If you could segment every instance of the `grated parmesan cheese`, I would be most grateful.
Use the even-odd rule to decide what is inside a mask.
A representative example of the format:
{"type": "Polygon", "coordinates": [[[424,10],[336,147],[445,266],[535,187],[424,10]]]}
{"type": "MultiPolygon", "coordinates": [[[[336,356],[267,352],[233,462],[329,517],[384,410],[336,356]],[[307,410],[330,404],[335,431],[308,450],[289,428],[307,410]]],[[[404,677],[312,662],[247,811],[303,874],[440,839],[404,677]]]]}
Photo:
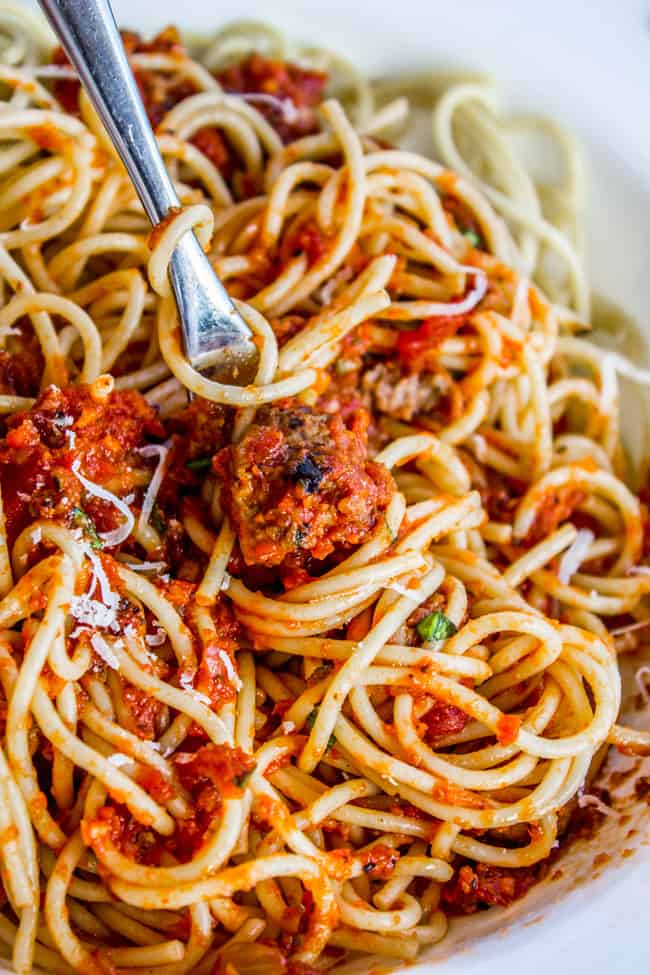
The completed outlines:
{"type": "Polygon", "coordinates": [[[158,627],[155,633],[145,635],[145,640],[148,645],[153,647],[163,645],[167,638],[167,634],[162,628],[158,627]]]}
{"type": "Polygon", "coordinates": [[[240,691],[243,685],[228,653],[224,649],[219,649],[218,654],[224,665],[229,681],[236,691],[240,691]]]}
{"type": "Polygon", "coordinates": [[[138,521],[138,529],[140,533],[147,529],[155,501],[163,479],[169,449],[169,445],[155,445],[151,444],[140,448],[138,452],[145,458],[158,457],[158,462],[144,497],[142,508],[138,521]]]}
{"type": "Polygon", "coordinates": [[[88,493],[112,504],[118,509],[125,519],[122,525],[112,531],[98,534],[107,546],[111,547],[119,545],[129,537],[135,525],[135,519],[128,505],[121,499],[111,492],[86,478],[79,470],[80,460],[77,458],[70,469],[88,492],[88,493]]]}
{"type": "Polygon", "coordinates": [[[299,121],[303,114],[290,98],[281,98],[267,93],[230,92],[230,97],[238,98],[254,104],[256,102],[267,105],[274,108],[282,114],[284,123],[291,125],[299,121]]]}
{"type": "Polygon", "coordinates": [[[118,594],[112,589],[100,558],[87,544],[82,542],[84,553],[91,562],[93,570],[88,592],[78,596],[73,596],[71,600],[71,615],[79,622],[99,629],[109,629],[115,632],[119,632],[119,625],[117,614],[120,598],[118,594]],[[98,584],[100,589],[101,601],[93,597],[98,584]]]}
{"type": "Polygon", "coordinates": [[[143,561],[145,562],[136,563],[124,562],[124,566],[133,571],[147,572],[148,571],[156,572],[161,571],[167,567],[167,563],[163,561],[143,561]]]}

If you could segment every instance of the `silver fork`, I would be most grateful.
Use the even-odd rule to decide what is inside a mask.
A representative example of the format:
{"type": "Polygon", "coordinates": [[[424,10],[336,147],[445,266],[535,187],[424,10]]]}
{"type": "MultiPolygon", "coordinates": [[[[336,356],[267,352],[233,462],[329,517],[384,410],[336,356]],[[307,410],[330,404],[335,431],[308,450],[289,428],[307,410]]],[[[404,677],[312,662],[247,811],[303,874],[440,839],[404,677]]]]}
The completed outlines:
{"type": "MultiPolygon", "coordinates": [[[[152,226],[158,225],[180,203],[163,162],[125,53],[109,0],[40,0],[40,4],[74,67],[127,170],[152,226]]],[[[257,356],[250,331],[219,280],[193,232],[183,235],[171,258],[169,272],[182,326],[186,356],[196,368],[208,367],[220,380],[242,384],[251,380],[257,356]]]]}

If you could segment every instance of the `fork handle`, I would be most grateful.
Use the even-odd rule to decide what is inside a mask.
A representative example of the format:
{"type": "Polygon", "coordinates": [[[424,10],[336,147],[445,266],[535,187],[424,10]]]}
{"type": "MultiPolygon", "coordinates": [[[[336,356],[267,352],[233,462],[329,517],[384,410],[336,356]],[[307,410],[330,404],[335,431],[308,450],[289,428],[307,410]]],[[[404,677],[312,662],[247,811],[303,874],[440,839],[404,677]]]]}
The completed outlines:
{"type": "MultiPolygon", "coordinates": [[[[126,55],[109,0],[40,0],[40,4],[77,72],[129,175],[151,223],[155,226],[166,217],[170,209],[179,206],[179,200],[163,162],[126,55]]],[[[256,355],[248,327],[234,307],[232,300],[215,274],[194,233],[189,231],[178,243],[171,257],[169,273],[180,315],[186,354],[193,363],[198,363],[205,354],[221,348],[229,353],[232,364],[253,360],[256,355]]]]}
{"type": "Polygon", "coordinates": [[[152,224],[161,223],[171,207],[179,207],[179,201],[161,157],[123,46],[121,38],[108,0],[40,0],[41,5],[74,67],[123,162],[152,224]]]}

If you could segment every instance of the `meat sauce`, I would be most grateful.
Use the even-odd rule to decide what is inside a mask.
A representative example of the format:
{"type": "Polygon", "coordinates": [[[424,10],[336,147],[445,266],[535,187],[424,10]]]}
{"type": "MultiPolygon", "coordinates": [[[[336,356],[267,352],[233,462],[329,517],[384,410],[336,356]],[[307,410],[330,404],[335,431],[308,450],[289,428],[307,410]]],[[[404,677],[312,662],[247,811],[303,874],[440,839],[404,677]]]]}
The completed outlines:
{"type": "Polygon", "coordinates": [[[307,407],[290,404],[260,409],[254,422],[240,443],[226,448],[217,455],[213,466],[222,481],[221,501],[236,528],[243,557],[248,565],[277,566],[303,564],[309,559],[322,560],[333,554],[343,555],[354,545],[362,544],[373,530],[392,497],[394,484],[388,471],[367,458],[367,417],[361,410],[348,428],[339,417],[319,413],[307,407]]]}
{"type": "Polygon", "coordinates": [[[584,492],[570,484],[561,486],[545,495],[537,507],[535,519],[526,537],[526,544],[533,545],[547,537],[563,522],[568,519],[574,510],[584,501],[586,496],[584,492]]]}
{"type": "Polygon", "coordinates": [[[13,415],[7,422],[7,434],[0,441],[0,485],[2,489],[7,535],[10,546],[23,528],[38,518],[56,520],[70,526],[84,512],[99,531],[113,529],[122,517],[114,506],[86,491],[72,467],[93,483],[106,487],[116,494],[126,494],[134,488],[134,469],[147,466],[136,451],[150,438],[164,438],[164,431],[153,410],[140,394],[133,392],[111,392],[107,398],[99,397],[91,387],[70,387],[64,390],[52,386],[46,389],[29,411],[13,415]]]}
{"type": "MultiPolygon", "coordinates": [[[[155,866],[160,866],[165,853],[170,853],[181,862],[189,861],[202,846],[211,827],[220,814],[224,798],[242,794],[236,781],[253,770],[253,759],[239,749],[211,743],[200,747],[195,752],[177,752],[173,760],[178,778],[191,797],[189,817],[177,820],[175,832],[170,837],[163,837],[135,821],[126,808],[118,802],[99,809],[94,820],[83,820],[82,827],[85,843],[100,850],[106,837],[124,854],[138,863],[155,866]]],[[[166,801],[174,791],[159,773],[148,769],[139,782],[159,801],[166,801]]]]}
{"type": "Polygon", "coordinates": [[[466,322],[467,316],[459,315],[455,316],[441,316],[425,319],[420,326],[414,329],[400,332],[397,342],[397,348],[400,361],[409,371],[418,372],[435,364],[435,359],[440,345],[448,338],[452,337],[466,322]]]}
{"type": "Polygon", "coordinates": [[[495,906],[505,907],[524,896],[537,881],[540,867],[502,868],[483,863],[473,864],[466,863],[458,867],[452,879],[445,884],[442,890],[442,900],[445,910],[452,914],[469,914],[495,906]]]}
{"type": "Polygon", "coordinates": [[[270,60],[257,53],[253,53],[247,59],[217,74],[217,79],[226,91],[234,93],[258,93],[270,96],[281,101],[288,100],[296,111],[286,112],[276,102],[260,100],[251,102],[268,120],[286,143],[316,131],[317,125],[316,108],[322,100],[328,77],[325,73],[277,60],[270,60]]]}
{"type": "Polygon", "coordinates": [[[220,599],[212,613],[215,625],[216,634],[203,643],[199,666],[194,682],[196,690],[208,697],[213,707],[218,707],[236,697],[236,691],[230,675],[236,673],[235,652],[239,647],[241,639],[240,628],[229,606],[220,599]]]}
{"type": "MultiPolygon", "coordinates": [[[[226,92],[249,96],[251,104],[266,118],[286,143],[317,130],[317,107],[322,99],[328,76],[324,73],[277,60],[271,60],[254,53],[241,62],[215,74],[215,78],[226,92]]],[[[191,78],[134,66],[134,76],[152,127],[157,129],[168,112],[180,102],[201,90],[191,78]]],[[[198,130],[190,140],[216,167],[226,179],[231,180],[239,164],[236,150],[219,130],[213,127],[205,127],[198,130]]],[[[188,53],[175,27],[168,27],[150,41],[144,41],[139,34],[129,31],[121,32],[127,56],[147,54],[163,54],[179,60],[179,69],[188,53]]],[[[78,116],[80,85],[76,80],[60,79],[55,82],[54,93],[66,112],[78,116]]],[[[65,53],[58,47],[52,57],[53,64],[70,66],[65,53]]],[[[248,195],[244,182],[238,180],[239,196],[248,195]]]]}

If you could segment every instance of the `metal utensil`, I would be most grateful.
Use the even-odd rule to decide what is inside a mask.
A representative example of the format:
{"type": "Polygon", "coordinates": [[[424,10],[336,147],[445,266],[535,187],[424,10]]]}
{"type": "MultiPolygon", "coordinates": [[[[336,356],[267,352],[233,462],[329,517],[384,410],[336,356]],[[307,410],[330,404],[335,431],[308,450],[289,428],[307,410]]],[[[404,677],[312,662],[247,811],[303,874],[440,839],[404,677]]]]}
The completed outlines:
{"type": "MultiPolygon", "coordinates": [[[[161,157],[121,40],[109,0],[40,0],[40,4],[50,22],[125,166],[152,225],[156,226],[180,203],[161,157]]],[[[209,363],[211,373],[220,380],[240,384],[250,381],[257,357],[250,331],[214,271],[192,231],[182,237],[171,258],[169,274],[181,321],[186,355],[197,369],[209,363]]]]}

